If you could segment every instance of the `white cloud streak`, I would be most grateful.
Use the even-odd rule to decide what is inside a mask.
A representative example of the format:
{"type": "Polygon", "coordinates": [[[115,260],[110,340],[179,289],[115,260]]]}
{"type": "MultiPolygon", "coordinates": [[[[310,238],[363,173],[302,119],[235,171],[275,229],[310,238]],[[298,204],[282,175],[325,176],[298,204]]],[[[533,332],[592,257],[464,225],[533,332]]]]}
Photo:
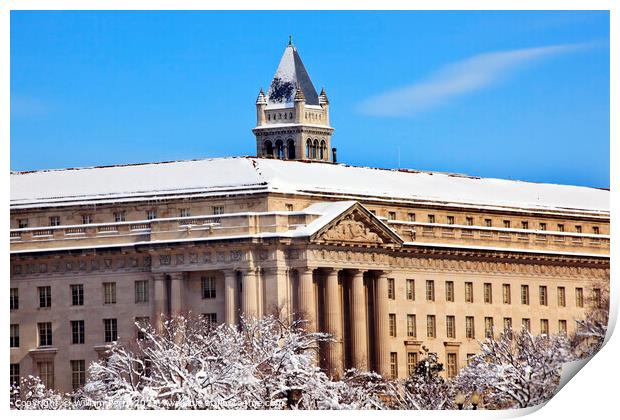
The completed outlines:
{"type": "Polygon", "coordinates": [[[455,98],[477,91],[497,83],[517,70],[536,60],[567,53],[590,47],[592,43],[579,43],[548,46],[495,52],[476,55],[461,61],[451,63],[439,69],[427,79],[415,84],[395,89],[366,99],[357,107],[360,112],[367,115],[385,117],[394,117],[411,116],[448,103],[455,98]]]}

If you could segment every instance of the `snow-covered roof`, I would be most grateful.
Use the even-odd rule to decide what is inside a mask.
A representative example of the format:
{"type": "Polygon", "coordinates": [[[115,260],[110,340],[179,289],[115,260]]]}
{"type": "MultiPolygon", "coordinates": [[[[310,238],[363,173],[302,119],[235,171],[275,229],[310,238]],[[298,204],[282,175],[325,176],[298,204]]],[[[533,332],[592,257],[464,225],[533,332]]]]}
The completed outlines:
{"type": "Polygon", "coordinates": [[[298,85],[301,89],[305,97],[305,103],[309,105],[319,105],[318,95],[301,59],[296,49],[291,43],[286,48],[267,93],[267,98],[268,108],[287,106],[292,106],[296,91],[298,85]]]}
{"type": "Polygon", "coordinates": [[[576,186],[536,183],[428,172],[380,169],[318,162],[288,161],[247,157],[233,157],[198,160],[103,167],[11,173],[11,207],[16,208],[112,201],[133,201],[146,198],[182,196],[188,194],[206,194],[263,192],[267,191],[302,194],[324,194],[344,199],[354,200],[365,197],[387,200],[412,201],[429,201],[434,203],[523,209],[597,213],[608,217],[609,207],[609,191],[600,189],[576,186]]]}

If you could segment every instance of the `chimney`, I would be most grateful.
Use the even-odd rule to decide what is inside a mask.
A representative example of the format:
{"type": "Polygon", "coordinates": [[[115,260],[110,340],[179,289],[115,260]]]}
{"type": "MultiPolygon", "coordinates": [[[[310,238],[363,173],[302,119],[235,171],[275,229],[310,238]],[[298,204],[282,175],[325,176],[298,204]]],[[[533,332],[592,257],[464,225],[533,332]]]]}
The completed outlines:
{"type": "Polygon", "coordinates": [[[337,163],[337,150],[336,148],[332,148],[332,157],[333,163],[337,163]]]}

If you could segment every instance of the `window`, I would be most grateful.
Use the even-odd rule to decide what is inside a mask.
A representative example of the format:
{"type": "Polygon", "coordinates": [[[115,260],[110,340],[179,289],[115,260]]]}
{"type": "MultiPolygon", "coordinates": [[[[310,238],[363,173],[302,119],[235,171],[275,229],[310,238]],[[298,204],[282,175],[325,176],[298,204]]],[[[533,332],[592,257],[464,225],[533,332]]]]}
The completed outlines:
{"type": "Polygon", "coordinates": [[[408,213],[408,221],[410,222],[414,222],[416,221],[416,217],[415,213],[408,213]]]}
{"type": "Polygon", "coordinates": [[[10,308],[11,310],[15,310],[19,309],[19,297],[18,288],[11,288],[10,291],[10,308]]]}
{"type": "Polygon", "coordinates": [[[152,210],[148,210],[146,213],[147,220],[152,220],[157,219],[157,211],[154,209],[150,209],[152,210]]]}
{"type": "Polygon", "coordinates": [[[391,352],[390,355],[390,373],[392,378],[395,379],[398,377],[398,368],[397,353],[395,352],[391,352]]]}
{"type": "Polygon", "coordinates": [[[124,222],[125,220],[126,212],[124,211],[116,211],[118,212],[114,212],[114,218],[115,222],[124,222]]]}
{"type": "Polygon", "coordinates": [[[457,372],[457,354],[455,353],[447,353],[447,360],[446,373],[449,378],[452,378],[456,376],[457,372]]]}
{"type": "Polygon", "coordinates": [[[286,202],[285,207],[286,211],[291,212],[292,212],[294,208],[293,204],[287,203],[286,202]]]}
{"type": "Polygon", "coordinates": [[[466,223],[464,223],[468,226],[473,226],[473,217],[466,217],[466,223]]]}
{"type": "Polygon", "coordinates": [[[391,337],[395,337],[397,336],[396,325],[396,314],[392,314],[394,313],[390,314],[389,315],[389,333],[391,337]]]}
{"type": "Polygon", "coordinates": [[[105,282],[103,283],[104,293],[104,304],[115,304],[116,302],[116,283],[114,282],[105,282]]]}
{"type": "Polygon", "coordinates": [[[490,339],[493,335],[493,331],[494,327],[493,317],[485,317],[485,337],[490,339]]]}
{"type": "Polygon", "coordinates": [[[583,288],[578,287],[578,288],[575,289],[576,305],[578,307],[583,307],[584,305],[583,292],[583,288]]]}
{"type": "Polygon", "coordinates": [[[117,324],[117,319],[104,319],[104,342],[109,343],[115,341],[117,341],[118,337],[117,324]]]}
{"type": "Polygon", "coordinates": [[[393,278],[389,278],[387,279],[388,291],[388,299],[393,300],[395,299],[395,283],[393,278]]]}
{"type": "Polygon", "coordinates": [[[216,325],[217,323],[217,313],[204,313],[202,315],[209,325],[216,325]]]}
{"type": "Polygon", "coordinates": [[[521,303],[524,305],[529,305],[529,286],[527,285],[521,285],[521,303]]]}
{"type": "Polygon", "coordinates": [[[526,230],[529,229],[529,222],[527,221],[522,221],[521,224],[521,228],[526,230]]]}
{"type": "Polygon", "coordinates": [[[436,322],[435,315],[427,315],[427,337],[430,338],[435,338],[436,336],[436,322]]]}
{"type": "Polygon", "coordinates": [[[136,331],[136,336],[137,340],[145,340],[146,338],[146,332],[143,330],[147,329],[150,323],[149,317],[136,317],[135,319],[136,331]]]}
{"type": "Polygon", "coordinates": [[[435,223],[435,216],[433,214],[429,214],[428,217],[428,223],[435,223]]]}
{"type": "Polygon", "coordinates": [[[448,315],[447,317],[446,315],[446,333],[448,338],[456,338],[455,320],[455,316],[448,315]]]}
{"type": "Polygon", "coordinates": [[[475,338],[475,334],[474,317],[472,316],[467,316],[465,320],[466,322],[466,338],[474,339],[475,338]]]}
{"type": "Polygon", "coordinates": [[[224,214],[224,207],[222,206],[213,206],[213,214],[215,215],[219,215],[224,214]]]}
{"type": "Polygon", "coordinates": [[[522,321],[522,328],[527,331],[530,332],[531,332],[531,323],[529,318],[523,318],[522,321]]]}
{"type": "Polygon", "coordinates": [[[545,335],[549,335],[549,323],[548,319],[541,319],[540,322],[540,333],[545,335]]]}
{"type": "Polygon", "coordinates": [[[406,282],[406,292],[407,300],[415,300],[415,280],[413,279],[407,279],[406,282]]]}
{"type": "Polygon", "coordinates": [[[492,227],[492,219],[485,219],[484,222],[485,222],[485,226],[488,227],[492,227]]]}
{"type": "Polygon", "coordinates": [[[595,288],[592,290],[592,294],[593,304],[595,308],[599,308],[599,310],[602,306],[601,294],[601,290],[599,288],[595,288]]]}
{"type": "Polygon", "coordinates": [[[511,223],[510,220],[504,220],[503,222],[504,228],[509,228],[511,227],[511,223]]]}
{"type": "Polygon", "coordinates": [[[558,224],[557,227],[559,232],[564,232],[565,230],[564,224],[558,224]]]}
{"type": "Polygon", "coordinates": [[[454,302],[454,282],[452,281],[446,281],[445,283],[445,287],[446,301],[449,302],[454,302]]]}
{"type": "Polygon", "coordinates": [[[85,338],[85,331],[84,320],[78,320],[74,321],[70,321],[72,333],[72,344],[84,344],[85,338]]]}
{"type": "Polygon", "coordinates": [[[558,321],[558,330],[560,334],[566,335],[567,333],[567,321],[562,319],[558,321]]]}
{"type": "Polygon", "coordinates": [[[11,324],[10,327],[10,347],[13,348],[18,348],[19,346],[19,324],[11,324]]]}
{"type": "Polygon", "coordinates": [[[415,371],[416,367],[418,363],[418,356],[417,352],[408,352],[407,355],[407,366],[408,376],[411,376],[415,371]]]}
{"type": "Polygon", "coordinates": [[[43,361],[37,363],[37,367],[38,375],[42,382],[46,388],[50,389],[54,388],[54,369],[53,362],[49,361],[43,361]]]}
{"type": "Polygon", "coordinates": [[[60,217],[58,216],[50,216],[49,219],[49,225],[52,226],[59,226],[60,224],[60,217]]]}
{"type": "Polygon", "coordinates": [[[202,299],[212,299],[216,297],[216,285],[214,276],[202,276],[201,279],[202,299]]]}
{"type": "Polygon", "coordinates": [[[484,303],[492,304],[492,284],[490,283],[484,283],[484,303]]]}
{"type": "Polygon", "coordinates": [[[539,286],[539,295],[540,305],[545,306],[549,305],[548,304],[547,287],[545,286],[539,286]]]}
{"type": "Polygon", "coordinates": [[[44,323],[38,323],[38,325],[39,347],[52,346],[52,322],[42,322],[44,323]]]}
{"type": "Polygon", "coordinates": [[[600,228],[597,226],[595,226],[591,229],[593,230],[593,234],[597,235],[600,234],[600,228]]]}
{"type": "Polygon", "coordinates": [[[82,224],[89,224],[93,223],[93,220],[92,215],[88,214],[84,214],[83,216],[82,214],[82,224]]]}
{"type": "Polygon", "coordinates": [[[505,317],[503,320],[503,329],[506,334],[512,330],[512,318],[508,317],[505,317]]]}
{"type": "Polygon", "coordinates": [[[28,219],[18,219],[18,228],[22,229],[24,228],[28,228],[28,219]]]}
{"type": "Polygon", "coordinates": [[[149,300],[149,287],[148,280],[142,280],[140,281],[135,281],[134,285],[135,289],[135,303],[147,303],[149,300]]]}
{"type": "Polygon", "coordinates": [[[541,222],[540,224],[539,222],[539,230],[544,231],[545,231],[547,227],[546,223],[541,222]]]}
{"type": "Polygon", "coordinates": [[[578,233],[582,233],[582,226],[578,225],[575,226],[575,231],[578,233]]]}
{"type": "Polygon", "coordinates": [[[509,284],[504,284],[502,285],[503,297],[503,303],[506,304],[511,304],[511,285],[509,284]]]}
{"type": "Polygon", "coordinates": [[[191,217],[191,213],[189,208],[183,208],[179,210],[179,216],[182,217],[191,217]]]}
{"type": "Polygon", "coordinates": [[[465,282],[465,302],[469,303],[473,303],[474,299],[473,298],[473,283],[471,282],[465,282]]]}
{"type": "Polygon", "coordinates": [[[39,306],[40,308],[44,308],[51,307],[51,286],[45,286],[41,287],[38,287],[39,297],[39,306]]]}
{"type": "Polygon", "coordinates": [[[86,377],[85,360],[71,360],[70,362],[72,374],[72,387],[74,391],[84,386],[86,377]]]}
{"type": "Polygon", "coordinates": [[[414,314],[408,314],[407,317],[407,336],[410,337],[415,337],[417,336],[416,325],[416,315],[414,314]]]}
{"type": "Polygon", "coordinates": [[[84,292],[83,285],[81,284],[77,284],[75,285],[71,285],[72,305],[75,306],[83,306],[84,304],[84,292]]]}
{"type": "Polygon", "coordinates": [[[15,385],[19,385],[20,379],[20,364],[18,363],[11,363],[10,366],[10,384],[11,386],[15,385]]]}
{"type": "Polygon", "coordinates": [[[557,295],[558,303],[557,301],[558,306],[563,307],[567,306],[566,305],[566,298],[565,287],[558,287],[557,290],[557,295]]]}
{"type": "Polygon", "coordinates": [[[472,363],[473,359],[476,355],[477,354],[471,353],[467,353],[466,357],[467,361],[467,365],[470,365],[472,363]]]}
{"type": "Polygon", "coordinates": [[[447,224],[452,225],[456,224],[455,223],[455,219],[454,216],[447,216],[447,224]]]}
{"type": "Polygon", "coordinates": [[[432,280],[427,280],[426,283],[426,300],[429,301],[434,301],[435,299],[435,294],[434,281],[432,280]]]}
{"type": "Polygon", "coordinates": [[[396,220],[396,212],[389,212],[388,215],[388,219],[391,220],[396,220]]]}

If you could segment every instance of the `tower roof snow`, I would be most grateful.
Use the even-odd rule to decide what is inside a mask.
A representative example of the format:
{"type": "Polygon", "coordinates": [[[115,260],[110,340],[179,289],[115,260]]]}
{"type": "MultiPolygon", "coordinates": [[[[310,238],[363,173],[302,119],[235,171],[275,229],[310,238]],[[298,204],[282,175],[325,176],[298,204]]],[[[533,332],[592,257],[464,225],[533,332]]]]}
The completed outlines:
{"type": "Polygon", "coordinates": [[[317,92],[300,57],[295,47],[290,43],[285,50],[267,93],[268,101],[268,105],[291,105],[294,103],[297,87],[302,91],[305,98],[305,103],[311,105],[319,105],[319,100],[317,92]]]}

